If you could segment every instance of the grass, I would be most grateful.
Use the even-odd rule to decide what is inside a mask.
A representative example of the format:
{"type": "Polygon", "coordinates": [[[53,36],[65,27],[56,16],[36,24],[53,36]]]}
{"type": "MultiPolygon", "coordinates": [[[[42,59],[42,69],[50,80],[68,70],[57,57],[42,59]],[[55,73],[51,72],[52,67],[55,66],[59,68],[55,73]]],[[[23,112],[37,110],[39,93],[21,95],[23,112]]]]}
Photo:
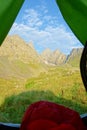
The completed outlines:
{"type": "Polygon", "coordinates": [[[0,121],[7,122],[20,123],[22,119],[24,113],[26,109],[31,103],[41,100],[46,100],[51,101],[56,103],[61,104],[75,110],[81,114],[87,112],[87,95],[84,88],[81,78],[80,73],[78,68],[71,67],[66,65],[67,66],[51,67],[48,72],[41,72],[39,76],[30,78],[27,80],[13,78],[9,79],[0,79],[0,93],[1,91],[0,98],[0,121]]]}
{"type": "Polygon", "coordinates": [[[15,77],[19,79],[22,78],[20,79],[26,78],[24,79],[29,78],[30,78],[34,76],[38,76],[41,72],[46,71],[47,71],[47,67],[46,69],[45,65],[43,65],[40,63],[30,63],[32,62],[27,63],[20,60],[15,60],[17,59],[13,60],[9,60],[8,57],[2,57],[4,56],[0,57],[1,61],[0,59],[0,77],[7,78],[11,77],[15,77]]]}

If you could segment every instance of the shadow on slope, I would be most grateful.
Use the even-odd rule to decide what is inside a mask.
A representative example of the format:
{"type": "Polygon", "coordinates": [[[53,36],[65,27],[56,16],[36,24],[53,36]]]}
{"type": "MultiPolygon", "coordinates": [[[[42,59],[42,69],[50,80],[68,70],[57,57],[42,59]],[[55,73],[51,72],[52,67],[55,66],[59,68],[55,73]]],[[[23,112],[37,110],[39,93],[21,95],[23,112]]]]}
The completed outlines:
{"type": "Polygon", "coordinates": [[[61,97],[58,97],[54,95],[51,91],[27,91],[29,92],[24,92],[17,95],[13,95],[9,97],[6,98],[4,102],[0,107],[0,122],[7,122],[16,123],[20,123],[24,114],[24,113],[29,105],[34,102],[42,100],[45,100],[53,102],[60,104],[61,104],[68,107],[73,109],[79,112],[80,114],[80,112],[84,113],[87,112],[87,108],[82,106],[78,103],[72,102],[71,100],[67,100],[61,97]]]}

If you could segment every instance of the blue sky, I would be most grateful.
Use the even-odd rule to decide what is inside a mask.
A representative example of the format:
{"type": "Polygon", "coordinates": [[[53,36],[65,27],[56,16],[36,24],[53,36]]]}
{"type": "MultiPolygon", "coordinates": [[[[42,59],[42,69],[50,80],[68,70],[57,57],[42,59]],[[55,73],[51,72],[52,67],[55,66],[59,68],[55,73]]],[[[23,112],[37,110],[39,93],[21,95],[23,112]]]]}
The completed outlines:
{"type": "Polygon", "coordinates": [[[49,48],[52,50],[58,49],[64,53],[68,55],[73,48],[82,47],[81,43],[80,43],[71,31],[66,23],[63,18],[60,12],[55,0],[25,0],[25,1],[14,23],[9,33],[9,34],[14,35],[12,34],[17,34],[21,36],[27,43],[31,42],[33,43],[36,50],[40,53],[44,50],[44,49],[49,48]]]}

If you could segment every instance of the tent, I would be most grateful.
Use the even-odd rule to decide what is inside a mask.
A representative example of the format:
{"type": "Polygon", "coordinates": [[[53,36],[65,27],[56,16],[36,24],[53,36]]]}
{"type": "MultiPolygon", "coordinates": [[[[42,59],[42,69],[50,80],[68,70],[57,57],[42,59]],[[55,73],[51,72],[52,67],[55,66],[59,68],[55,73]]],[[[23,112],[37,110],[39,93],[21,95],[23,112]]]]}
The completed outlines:
{"type": "Polygon", "coordinates": [[[87,0],[74,0],[76,1],[72,0],[56,0],[62,14],[65,20],[73,32],[83,45],[85,46],[82,54],[80,65],[81,74],[82,78],[86,91],[87,91],[87,75],[86,62],[87,46],[87,25],[86,27],[87,21],[87,0]]]}
{"type": "MultiPolygon", "coordinates": [[[[80,41],[84,46],[84,48],[81,59],[80,66],[81,73],[83,82],[86,90],[87,90],[87,75],[86,62],[87,46],[87,15],[87,0],[56,0],[56,2],[65,20],[73,32],[80,41]]],[[[0,0],[0,31],[0,46],[3,42],[3,41],[8,33],[17,15],[21,8],[24,1],[25,0],[8,0],[8,2],[5,1],[7,0],[0,0]]],[[[10,129],[14,130],[19,129],[20,125],[21,124],[12,124],[2,123],[0,124],[0,128],[1,130],[6,129],[10,129]]],[[[83,121],[86,125],[87,121],[87,116],[82,116],[83,121]]]]}

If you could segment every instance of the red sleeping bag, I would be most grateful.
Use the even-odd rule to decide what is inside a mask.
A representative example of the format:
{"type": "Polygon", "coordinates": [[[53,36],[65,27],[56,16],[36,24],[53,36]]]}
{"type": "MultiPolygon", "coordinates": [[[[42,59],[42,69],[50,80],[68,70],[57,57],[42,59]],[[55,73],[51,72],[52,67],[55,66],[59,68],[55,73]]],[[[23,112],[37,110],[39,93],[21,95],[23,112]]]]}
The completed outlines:
{"type": "Polygon", "coordinates": [[[75,111],[61,105],[56,104],[51,102],[45,101],[41,101],[34,103],[30,105],[28,109],[26,111],[23,118],[21,125],[20,130],[87,130],[84,125],[78,113],[75,111]]]}

